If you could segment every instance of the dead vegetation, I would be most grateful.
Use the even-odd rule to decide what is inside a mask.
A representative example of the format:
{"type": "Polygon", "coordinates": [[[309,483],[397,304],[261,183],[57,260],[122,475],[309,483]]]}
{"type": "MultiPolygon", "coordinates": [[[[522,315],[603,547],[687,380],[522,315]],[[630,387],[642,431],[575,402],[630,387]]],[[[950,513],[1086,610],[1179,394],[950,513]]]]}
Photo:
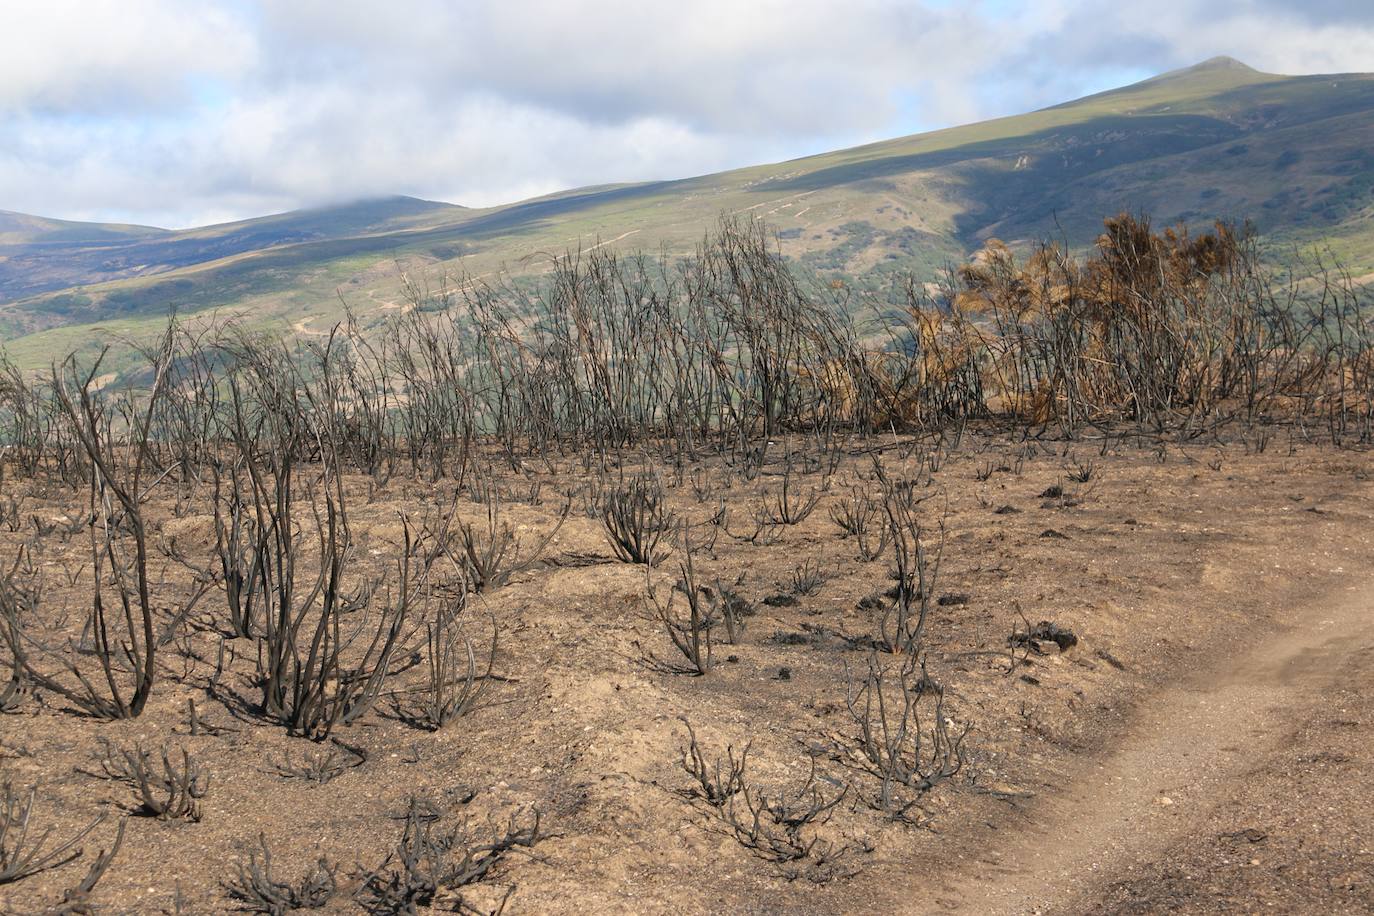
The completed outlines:
{"type": "Polygon", "coordinates": [[[303,749],[298,756],[287,756],[269,761],[269,768],[274,774],[287,779],[301,779],[316,785],[323,785],[365,763],[367,759],[366,753],[356,747],[345,744],[336,738],[331,738],[327,745],[318,745],[303,749]]]}
{"type": "Polygon", "coordinates": [[[660,548],[660,543],[665,533],[673,527],[674,520],[665,508],[665,500],[662,486],[653,476],[645,474],[631,478],[612,489],[602,497],[601,516],[608,540],[616,556],[623,562],[655,567],[666,555],[660,548]]]}
{"type": "Polygon", "coordinates": [[[106,744],[100,764],[105,777],[123,783],[133,789],[138,802],[135,813],[166,820],[181,819],[199,821],[201,817],[201,800],[208,792],[210,781],[202,766],[192,758],[184,747],[174,753],[164,746],[160,752],[160,767],[150,753],[137,745],[132,750],[106,744]]]}
{"type": "Polygon", "coordinates": [[[966,764],[964,742],[970,729],[967,724],[960,726],[947,716],[944,701],[944,689],[927,674],[925,659],[911,652],[896,665],[885,665],[874,653],[862,680],[851,677],[845,702],[853,721],[856,736],[844,748],[850,759],[879,781],[879,788],[868,800],[876,809],[901,820],[911,820],[924,796],[943,782],[956,776],[966,764]]]}
{"type": "Polygon", "coordinates": [[[824,838],[819,830],[848,795],[848,787],[834,785],[828,794],[818,781],[815,757],[811,758],[810,771],[803,785],[794,792],[767,790],[750,781],[747,771],[749,745],[736,757],[733,747],[728,747],[725,758],[708,762],[691,725],[683,719],[688,731],[689,744],[682,754],[682,768],[694,779],[687,796],[703,801],[710,816],[743,847],[776,867],[787,878],[803,877],[820,884],[847,875],[845,859],[858,849],[857,844],[824,838]]]}
{"type": "Polygon", "coordinates": [[[237,876],[224,884],[227,894],[248,912],[268,914],[278,916],[300,910],[323,908],[334,896],[337,890],[337,867],[322,857],[295,881],[280,880],[274,873],[271,852],[265,837],[259,837],[260,849],[251,851],[246,861],[237,863],[237,876]]]}
{"type": "Polygon", "coordinates": [[[418,906],[442,905],[449,909],[462,911],[462,889],[485,878],[492,869],[512,852],[528,850],[545,838],[538,810],[512,812],[504,825],[489,825],[486,830],[479,830],[466,822],[449,828],[442,826],[442,815],[433,804],[412,797],[406,812],[401,836],[391,855],[364,880],[359,896],[370,913],[414,913],[418,906]]]}
{"type": "MultiPolygon", "coordinates": [[[[59,868],[82,857],[83,851],[80,845],[103,820],[103,815],[64,840],[52,840],[53,828],[40,826],[34,819],[37,788],[31,788],[23,796],[7,781],[3,786],[3,800],[0,804],[0,886],[25,879],[46,871],[59,868]]],[[[67,889],[53,911],[72,915],[89,912],[89,897],[119,852],[124,836],[124,824],[122,820],[109,850],[100,851],[90,865],[84,878],[74,886],[67,889]]]]}

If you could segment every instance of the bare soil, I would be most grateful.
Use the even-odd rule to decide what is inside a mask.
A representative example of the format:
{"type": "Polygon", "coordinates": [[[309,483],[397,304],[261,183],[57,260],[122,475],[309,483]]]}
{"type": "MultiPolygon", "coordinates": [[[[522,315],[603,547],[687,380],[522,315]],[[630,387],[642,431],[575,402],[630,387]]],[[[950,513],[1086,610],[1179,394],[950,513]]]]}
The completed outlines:
{"type": "MultiPolygon", "coordinates": [[[[499,629],[498,676],[485,706],[436,733],[414,728],[378,709],[336,737],[366,753],[366,762],[322,786],[277,775],[270,763],[315,749],[254,712],[252,646],[239,646],[213,689],[219,636],[195,629],[189,658],[168,647],[164,673],[143,716],[126,722],[95,721],[41,690],[0,721],[0,781],[38,788],[37,817],[60,838],[105,813],[79,861],[0,887],[0,910],[32,914],[57,903],[135,804],[128,788],[99,776],[100,742],[187,749],[212,776],[198,823],[130,816],[123,848],[93,899],[106,912],[232,912],[223,884],[264,836],[279,874],[293,879],[321,855],[340,865],[340,889],[325,912],[358,912],[352,893],[397,843],[408,798],[427,797],[451,819],[481,826],[533,805],[549,835],[526,854],[508,855],[482,883],[463,889],[463,906],[514,913],[915,913],[1374,912],[1374,592],[1374,462],[1369,455],[1287,441],[1137,448],[1023,444],[983,437],[940,456],[932,473],[949,530],[928,639],[928,670],[946,689],[946,716],[972,726],[965,769],[923,800],[921,826],[896,821],[869,806],[877,781],[846,762],[855,727],[844,702],[850,676],[865,669],[875,612],[859,602],[890,587],[890,558],[862,563],[827,514],[849,485],[871,487],[871,455],[857,453],[832,475],[804,475],[800,486],[824,490],[817,511],[767,544],[721,534],[695,558],[699,574],[733,583],[756,609],[738,645],[716,642],[716,668],[702,678],[664,673],[645,661],[674,651],[644,605],[649,582],[664,592],[676,576],[677,553],[651,572],[617,561],[580,497],[540,564],[468,604],[469,631],[478,644],[499,629]],[[850,848],[843,874],[820,881],[757,857],[687,794],[685,717],[711,756],[751,743],[750,778],[771,790],[800,788],[815,761],[823,786],[849,791],[819,835],[850,848]],[[1007,636],[1042,619],[1074,631],[1077,646],[1011,653],[1007,636]],[[803,561],[836,573],[815,595],[777,601],[803,561]],[[187,701],[223,734],[188,735],[187,701]],[[1095,462],[1089,482],[1070,481],[1073,459],[1095,462]]],[[[454,486],[395,478],[380,488],[358,478],[351,507],[356,576],[386,573],[400,552],[401,514],[437,511],[454,486]]],[[[778,467],[746,483],[715,462],[662,471],[675,511],[703,526],[724,501],[737,536],[765,494],[778,492],[778,467]]],[[[509,495],[501,510],[529,539],[553,525],[568,491],[596,476],[571,459],[486,471],[509,495]]],[[[90,598],[88,543],[79,533],[37,539],[46,613],[77,636],[90,598]]],[[[207,562],[215,539],[205,491],[157,494],[151,515],[164,541],[207,562]]],[[[26,519],[79,518],[85,495],[11,480],[26,519]]],[[[917,476],[916,456],[895,442],[882,450],[888,474],[917,476]]],[[[162,587],[173,606],[187,574],[168,560],[162,587]]],[[[413,690],[423,677],[418,668],[395,674],[388,690],[413,690]]],[[[0,559],[35,532],[0,532],[0,559]]],[[[201,608],[222,615],[223,596],[211,593],[201,608]]],[[[484,510],[465,498],[459,514],[474,521],[484,510]]]]}

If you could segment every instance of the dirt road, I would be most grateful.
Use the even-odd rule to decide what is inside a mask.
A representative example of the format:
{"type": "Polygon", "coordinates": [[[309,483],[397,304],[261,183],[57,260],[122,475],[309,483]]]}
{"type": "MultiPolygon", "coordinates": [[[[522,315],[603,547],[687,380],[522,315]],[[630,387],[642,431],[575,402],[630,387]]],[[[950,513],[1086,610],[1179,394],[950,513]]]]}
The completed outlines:
{"type": "Polygon", "coordinates": [[[1039,805],[1003,835],[1006,839],[958,878],[941,898],[945,911],[987,914],[1206,912],[1374,912],[1374,616],[1374,583],[1363,579],[1286,614],[1288,623],[1236,657],[1224,658],[1156,696],[1108,757],[1088,764],[1062,795],[1039,805]]]}

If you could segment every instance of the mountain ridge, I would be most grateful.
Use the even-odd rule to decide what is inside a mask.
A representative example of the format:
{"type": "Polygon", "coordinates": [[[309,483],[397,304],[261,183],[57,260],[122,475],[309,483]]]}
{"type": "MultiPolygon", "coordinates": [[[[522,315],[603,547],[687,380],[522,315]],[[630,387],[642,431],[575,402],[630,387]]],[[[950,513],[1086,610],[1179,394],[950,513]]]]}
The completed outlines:
{"type": "Polygon", "coordinates": [[[178,230],[60,220],[0,210],[0,302],[88,283],[151,275],[253,251],[260,251],[298,242],[338,239],[383,231],[401,231],[407,222],[440,212],[465,210],[461,206],[399,195],[390,195],[178,230]],[[17,238],[20,227],[30,227],[30,238],[17,238]]]}

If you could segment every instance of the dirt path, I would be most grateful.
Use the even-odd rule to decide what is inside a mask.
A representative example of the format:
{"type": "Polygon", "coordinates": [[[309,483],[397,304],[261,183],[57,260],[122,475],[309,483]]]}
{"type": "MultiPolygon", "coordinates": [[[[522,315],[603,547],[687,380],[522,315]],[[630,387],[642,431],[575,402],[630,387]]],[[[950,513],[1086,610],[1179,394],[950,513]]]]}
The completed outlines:
{"type": "MultiPolygon", "coordinates": [[[[940,896],[945,911],[985,914],[1038,914],[1054,912],[1153,912],[1192,898],[1167,885],[1169,875],[1229,889],[1244,912],[1253,910],[1266,876],[1240,836],[1261,844],[1272,832],[1301,851],[1300,861],[1318,854],[1314,840],[1336,836],[1328,871],[1369,870],[1374,819],[1358,785],[1371,772],[1370,720],[1374,699],[1374,585],[1364,578],[1308,609],[1295,608],[1285,617],[1299,625],[1267,637],[1254,648],[1157,695],[1110,756],[1086,767],[1060,797],[1038,804],[1021,822],[1008,824],[1003,845],[979,859],[940,896]],[[1321,739],[1295,738],[1305,725],[1327,723],[1345,731],[1340,739],[1347,752],[1330,758],[1351,766],[1356,779],[1331,780],[1304,792],[1297,777],[1321,763],[1321,754],[1302,756],[1302,746],[1321,739]],[[1235,820],[1279,825],[1224,832],[1235,820]],[[1230,838],[1236,861],[1208,847],[1230,838]],[[1343,706],[1333,719],[1338,698],[1364,707],[1361,715],[1343,706]],[[1329,824],[1301,814],[1304,810],[1326,812],[1329,824]],[[1110,905],[1103,892],[1115,887],[1119,901],[1110,905]]],[[[1363,879],[1325,876],[1314,893],[1337,895],[1293,904],[1314,912],[1374,912],[1374,897],[1363,879]]],[[[1278,863],[1269,883],[1294,882],[1284,869],[1321,869],[1323,862],[1278,863]]],[[[1216,888],[1184,909],[1228,911],[1216,888]]],[[[1283,843],[1275,841],[1263,851],[1271,854],[1283,843]]]]}

